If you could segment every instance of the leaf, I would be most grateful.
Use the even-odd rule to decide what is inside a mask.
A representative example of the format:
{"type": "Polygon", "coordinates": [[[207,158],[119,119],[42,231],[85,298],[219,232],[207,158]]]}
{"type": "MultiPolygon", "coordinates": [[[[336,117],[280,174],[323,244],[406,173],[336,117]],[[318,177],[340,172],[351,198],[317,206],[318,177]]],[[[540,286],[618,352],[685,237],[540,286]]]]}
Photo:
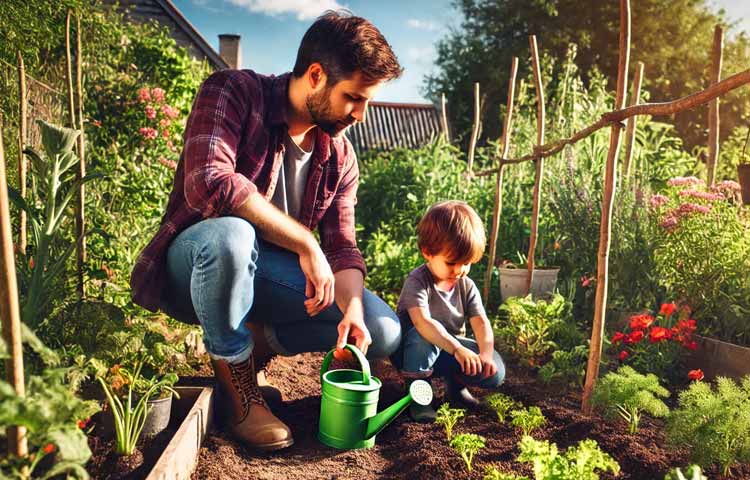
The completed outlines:
{"type": "Polygon", "coordinates": [[[80,131],[52,124],[42,120],[37,120],[41,133],[43,145],[48,158],[56,158],[57,155],[62,155],[66,153],[71,152],[75,144],[77,138],[81,133],[80,131]]]}
{"type": "Polygon", "coordinates": [[[44,344],[26,324],[22,323],[21,326],[22,341],[28,345],[34,352],[38,354],[44,363],[48,366],[55,366],[60,364],[60,356],[53,350],[45,346],[44,344]]]}
{"type": "Polygon", "coordinates": [[[91,458],[91,452],[88,445],[87,436],[76,426],[71,427],[66,427],[48,432],[48,439],[55,444],[58,450],[57,456],[61,459],[59,460],[84,464],[91,458]]]}

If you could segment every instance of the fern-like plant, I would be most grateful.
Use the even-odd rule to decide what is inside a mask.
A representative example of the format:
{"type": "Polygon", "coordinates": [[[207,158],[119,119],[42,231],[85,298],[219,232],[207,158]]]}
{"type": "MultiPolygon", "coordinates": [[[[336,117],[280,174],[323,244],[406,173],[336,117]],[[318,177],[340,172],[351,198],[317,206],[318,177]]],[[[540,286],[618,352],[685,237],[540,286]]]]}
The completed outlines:
{"type": "Polygon", "coordinates": [[[707,382],[693,382],[688,389],[680,393],[678,406],[668,418],[667,437],[670,443],[680,446],[686,446],[691,449],[693,461],[705,468],[715,462],[721,466],[724,475],[729,475],[731,466],[737,462],[750,462],[750,375],[745,377],[738,383],[729,378],[717,377],[715,391],[707,382]]]}
{"type": "Polygon", "coordinates": [[[472,471],[472,463],[474,455],[481,449],[485,447],[485,438],[477,434],[463,433],[455,436],[450,442],[450,446],[456,450],[460,454],[466,465],[468,471],[472,471]]]}
{"type": "Polygon", "coordinates": [[[629,430],[631,434],[637,433],[642,412],[645,412],[655,417],[665,417],[670,413],[667,405],[658,397],[665,398],[670,395],[669,391],[660,385],[659,380],[654,374],[642,375],[629,366],[623,366],[615,372],[610,372],[601,379],[596,386],[592,400],[593,405],[601,408],[605,418],[613,419],[619,417],[623,418],[629,425],[629,430]]]}
{"type": "Polygon", "coordinates": [[[510,410],[518,405],[518,403],[507,395],[500,393],[494,393],[484,397],[483,401],[496,413],[499,423],[504,423],[507,415],[510,410]]]}
{"type": "Polygon", "coordinates": [[[531,432],[546,423],[546,420],[542,413],[540,408],[536,406],[532,406],[527,409],[519,409],[511,411],[510,415],[513,418],[512,425],[522,430],[524,436],[529,436],[531,432]]]}
{"type": "Polygon", "coordinates": [[[443,426],[446,432],[447,438],[450,442],[452,438],[453,429],[459,419],[463,418],[465,415],[465,409],[455,409],[451,408],[448,402],[442,404],[436,413],[435,423],[443,426]]]}

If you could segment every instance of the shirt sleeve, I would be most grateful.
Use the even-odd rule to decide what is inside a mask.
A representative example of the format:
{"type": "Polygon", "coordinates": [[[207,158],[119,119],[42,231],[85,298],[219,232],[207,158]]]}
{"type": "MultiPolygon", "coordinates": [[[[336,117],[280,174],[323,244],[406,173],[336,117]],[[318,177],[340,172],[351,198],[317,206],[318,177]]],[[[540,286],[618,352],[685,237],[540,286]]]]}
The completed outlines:
{"type": "Polygon", "coordinates": [[[228,70],[214,73],[203,83],[194,102],[186,127],[184,139],[184,187],[186,204],[190,208],[201,213],[203,218],[215,217],[229,214],[245,202],[250,195],[258,190],[256,185],[245,176],[236,172],[236,157],[241,138],[246,129],[251,107],[258,99],[260,88],[253,78],[235,71],[228,70]]]}
{"type": "Polygon", "coordinates": [[[347,166],[340,182],[331,204],[326,211],[319,224],[319,229],[321,240],[321,247],[334,273],[344,269],[356,268],[360,270],[365,277],[367,270],[363,257],[356,243],[355,220],[355,208],[359,177],[359,171],[357,161],[350,144],[343,164],[347,166]]]}
{"type": "Polygon", "coordinates": [[[466,315],[467,319],[477,316],[481,316],[486,317],[486,313],[481,298],[480,293],[475,283],[471,279],[467,278],[466,293],[467,297],[464,302],[466,315]]]}
{"type": "Polygon", "coordinates": [[[399,301],[399,310],[407,311],[411,308],[418,307],[423,308],[429,311],[429,295],[428,286],[419,276],[412,272],[407,278],[402,289],[399,301]]]}

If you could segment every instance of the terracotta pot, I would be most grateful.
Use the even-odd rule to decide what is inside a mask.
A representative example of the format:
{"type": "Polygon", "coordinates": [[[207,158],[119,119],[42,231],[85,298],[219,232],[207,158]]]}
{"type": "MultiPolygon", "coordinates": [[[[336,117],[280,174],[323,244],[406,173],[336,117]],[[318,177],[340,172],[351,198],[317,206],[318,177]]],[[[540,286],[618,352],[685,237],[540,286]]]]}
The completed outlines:
{"type": "Polygon", "coordinates": [[[746,163],[742,163],[737,166],[738,175],[738,179],[741,186],[741,190],[742,200],[744,205],[750,204],[750,164],[746,163]]]}

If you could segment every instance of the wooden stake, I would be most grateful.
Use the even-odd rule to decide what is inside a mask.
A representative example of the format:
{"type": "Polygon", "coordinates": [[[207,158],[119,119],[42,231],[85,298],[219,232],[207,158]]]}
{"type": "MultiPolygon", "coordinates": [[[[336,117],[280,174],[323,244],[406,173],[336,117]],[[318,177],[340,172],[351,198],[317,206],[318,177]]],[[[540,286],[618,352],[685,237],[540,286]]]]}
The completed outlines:
{"type": "MultiPolygon", "coordinates": [[[[709,123],[708,147],[707,170],[707,184],[712,186],[715,182],[716,172],[719,156],[719,134],[720,126],[719,97],[709,102],[708,125],[709,123]]],[[[711,59],[712,58],[710,85],[718,84],[720,80],[722,66],[723,38],[723,28],[719,25],[715,25],[711,59]]]]}
{"type": "MultiPolygon", "coordinates": [[[[81,132],[77,139],[78,145],[79,167],[77,173],[77,180],[81,180],[86,174],[84,132],[83,105],[82,72],[82,56],[80,19],[77,14],[76,19],[76,73],[78,106],[78,128],[81,132]]],[[[76,222],[77,250],[77,292],[80,300],[85,297],[84,282],[84,269],[86,258],[85,225],[85,211],[84,207],[85,199],[85,192],[83,183],[80,183],[77,201],[76,222]]]]}
{"type": "MultiPolygon", "coordinates": [[[[592,411],[591,397],[598,378],[605,322],[605,312],[607,300],[608,274],[608,258],[610,247],[611,223],[617,171],[616,164],[620,143],[622,124],[614,123],[611,129],[610,142],[605,172],[605,182],[602,203],[597,270],[597,279],[595,303],[595,308],[585,384],[583,392],[582,411],[589,415],[592,411]]],[[[629,62],[631,21],[629,0],[620,0],[620,17],[619,58],[615,109],[621,109],[625,106],[626,96],[626,86],[629,62]]]]}
{"type": "MultiPolygon", "coordinates": [[[[24,396],[25,392],[23,368],[23,354],[21,338],[20,315],[18,292],[15,267],[9,205],[2,134],[3,128],[2,117],[0,114],[0,236],[2,243],[2,249],[0,271],[0,322],[2,326],[3,339],[7,345],[10,352],[11,358],[5,361],[6,380],[14,389],[17,395],[24,396]]],[[[27,456],[28,450],[25,428],[21,427],[9,427],[6,429],[8,442],[8,451],[19,457],[27,456]]]]}
{"type": "MultiPolygon", "coordinates": [[[[27,108],[28,102],[27,97],[25,68],[22,55],[19,49],[17,53],[18,67],[19,103],[19,122],[18,155],[19,189],[20,195],[25,201],[26,197],[26,188],[27,162],[23,152],[26,143],[27,135],[27,108]]],[[[19,220],[19,237],[18,249],[21,255],[26,256],[27,236],[27,218],[25,210],[20,209],[19,220]]]]}
{"type": "MultiPolygon", "coordinates": [[[[538,232],[538,221],[540,206],[541,187],[542,187],[544,167],[544,157],[540,156],[535,160],[536,171],[535,182],[533,193],[533,202],[531,224],[530,240],[527,258],[527,268],[528,272],[527,285],[527,293],[531,293],[531,286],[533,279],[533,273],[535,265],[535,250],[537,242],[538,232]]],[[[537,43],[535,35],[531,35],[529,39],[535,83],[535,87],[537,100],[537,141],[536,146],[538,147],[544,144],[546,112],[544,101],[544,95],[539,62],[537,43]]]]}
{"type": "MultiPolygon", "coordinates": [[[[637,116],[628,118],[625,139],[625,155],[622,169],[623,175],[623,182],[629,179],[631,170],[637,120],[637,116]]],[[[638,62],[635,73],[633,83],[633,89],[632,96],[629,102],[629,106],[631,106],[639,104],[644,67],[643,62],[638,62]]]]}
{"type": "Polygon", "coordinates": [[[515,88],[518,66],[518,57],[513,57],[510,72],[506,110],[506,115],[504,123],[502,138],[502,151],[500,156],[496,179],[494,208],[492,224],[490,234],[490,248],[487,268],[483,290],[484,304],[488,304],[492,273],[494,266],[502,205],[503,168],[504,160],[508,155],[511,133],[514,104],[515,88]]]}
{"type": "Polygon", "coordinates": [[[71,11],[69,10],[66,17],[66,31],[65,35],[66,47],[66,61],[67,85],[69,120],[70,128],[74,129],[76,128],[75,119],[75,110],[72,67],[71,46],[70,33],[71,11]]]}
{"type": "Polygon", "coordinates": [[[467,171],[470,176],[473,172],[473,165],[480,123],[480,108],[479,83],[475,81],[474,88],[474,120],[469,148],[467,171]]]}
{"type": "Polygon", "coordinates": [[[450,137],[448,127],[447,117],[446,98],[444,92],[441,95],[441,114],[442,112],[441,118],[443,135],[448,142],[450,142],[450,137]]]}

